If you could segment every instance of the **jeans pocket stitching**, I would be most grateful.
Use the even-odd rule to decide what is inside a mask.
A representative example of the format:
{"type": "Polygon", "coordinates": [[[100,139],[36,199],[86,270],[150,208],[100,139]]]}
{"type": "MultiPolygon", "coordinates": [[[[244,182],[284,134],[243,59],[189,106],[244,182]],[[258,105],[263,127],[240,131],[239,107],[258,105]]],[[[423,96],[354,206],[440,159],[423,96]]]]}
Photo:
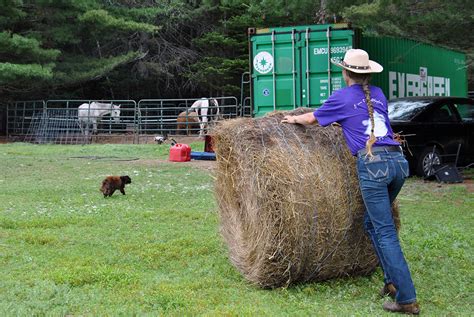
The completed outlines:
{"type": "Polygon", "coordinates": [[[385,172],[381,167],[377,166],[376,169],[377,169],[375,173],[373,171],[370,167],[371,163],[365,164],[366,169],[368,172],[371,179],[378,180],[382,180],[386,178],[387,178],[389,172],[389,168],[387,164],[385,164],[385,172]]]}
{"type": "Polygon", "coordinates": [[[369,169],[371,168],[367,168],[367,169],[371,175],[375,178],[379,178],[380,177],[379,174],[380,173],[382,177],[386,177],[388,174],[388,165],[385,170],[385,172],[381,172],[383,171],[381,169],[377,169],[377,171],[378,172],[374,173],[369,169]]]}
{"type": "Polygon", "coordinates": [[[409,175],[409,168],[408,164],[406,160],[397,160],[397,162],[404,177],[405,178],[407,178],[409,175]],[[405,166],[407,167],[404,167],[405,166]]]}

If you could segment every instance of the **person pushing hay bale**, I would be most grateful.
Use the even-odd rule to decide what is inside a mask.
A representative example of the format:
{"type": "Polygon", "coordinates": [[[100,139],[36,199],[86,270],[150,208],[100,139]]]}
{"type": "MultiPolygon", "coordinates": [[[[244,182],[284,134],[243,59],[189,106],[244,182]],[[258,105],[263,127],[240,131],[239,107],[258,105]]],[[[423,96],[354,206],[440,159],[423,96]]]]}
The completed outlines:
{"type": "MultiPolygon", "coordinates": [[[[273,112],[265,117],[254,119],[246,118],[224,121],[213,130],[213,139],[217,160],[215,194],[219,207],[220,231],[228,247],[230,260],[244,276],[249,281],[265,288],[274,288],[300,282],[320,281],[343,276],[368,274],[374,271],[377,261],[373,248],[363,228],[364,205],[359,188],[354,158],[347,149],[340,128],[335,126],[324,128],[318,125],[308,126],[281,124],[281,119],[288,114],[300,114],[313,110],[300,108],[290,112],[273,112]]],[[[394,208],[394,217],[398,220],[398,209],[394,208]]]]}

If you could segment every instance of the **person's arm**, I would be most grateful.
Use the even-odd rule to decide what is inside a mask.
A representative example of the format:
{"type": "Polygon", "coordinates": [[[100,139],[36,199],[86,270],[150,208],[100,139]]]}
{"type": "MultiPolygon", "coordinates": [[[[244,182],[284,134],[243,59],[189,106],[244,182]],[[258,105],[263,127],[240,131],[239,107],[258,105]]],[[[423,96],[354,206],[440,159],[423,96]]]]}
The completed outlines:
{"type": "Polygon", "coordinates": [[[317,121],[312,111],[304,114],[295,116],[288,115],[283,118],[281,122],[282,123],[299,124],[306,125],[315,124],[317,121]]]}

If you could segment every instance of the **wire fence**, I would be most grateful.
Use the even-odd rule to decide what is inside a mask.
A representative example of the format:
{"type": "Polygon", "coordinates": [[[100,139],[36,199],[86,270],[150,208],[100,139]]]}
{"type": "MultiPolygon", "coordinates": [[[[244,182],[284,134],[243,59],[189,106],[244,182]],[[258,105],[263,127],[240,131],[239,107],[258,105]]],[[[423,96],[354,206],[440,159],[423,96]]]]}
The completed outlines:
{"type": "Polygon", "coordinates": [[[248,99],[240,105],[236,97],[215,97],[216,104],[208,102],[207,114],[192,108],[193,103],[202,99],[142,99],[138,103],[133,100],[73,100],[19,101],[7,106],[7,132],[9,140],[35,143],[72,144],[103,143],[146,143],[158,136],[176,136],[181,135],[194,136],[206,134],[215,121],[251,115],[251,105],[248,99]]]}
{"type": "Polygon", "coordinates": [[[41,144],[47,143],[66,144],[83,144],[88,142],[84,134],[82,133],[78,124],[78,120],[70,117],[68,112],[66,112],[62,109],[48,109],[48,111],[39,112],[34,114],[31,119],[29,127],[24,140],[26,142],[41,144]]]}

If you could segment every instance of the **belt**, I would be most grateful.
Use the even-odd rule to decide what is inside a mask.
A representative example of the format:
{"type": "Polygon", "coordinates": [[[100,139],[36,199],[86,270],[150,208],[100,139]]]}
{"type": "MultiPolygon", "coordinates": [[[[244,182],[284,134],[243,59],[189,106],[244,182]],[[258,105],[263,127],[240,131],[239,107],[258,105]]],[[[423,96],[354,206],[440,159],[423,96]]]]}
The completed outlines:
{"type": "MultiPolygon", "coordinates": [[[[401,146],[374,146],[372,149],[372,153],[383,152],[398,152],[403,153],[401,146]]],[[[359,156],[360,155],[365,155],[367,154],[367,150],[365,147],[357,152],[359,156]]]]}

